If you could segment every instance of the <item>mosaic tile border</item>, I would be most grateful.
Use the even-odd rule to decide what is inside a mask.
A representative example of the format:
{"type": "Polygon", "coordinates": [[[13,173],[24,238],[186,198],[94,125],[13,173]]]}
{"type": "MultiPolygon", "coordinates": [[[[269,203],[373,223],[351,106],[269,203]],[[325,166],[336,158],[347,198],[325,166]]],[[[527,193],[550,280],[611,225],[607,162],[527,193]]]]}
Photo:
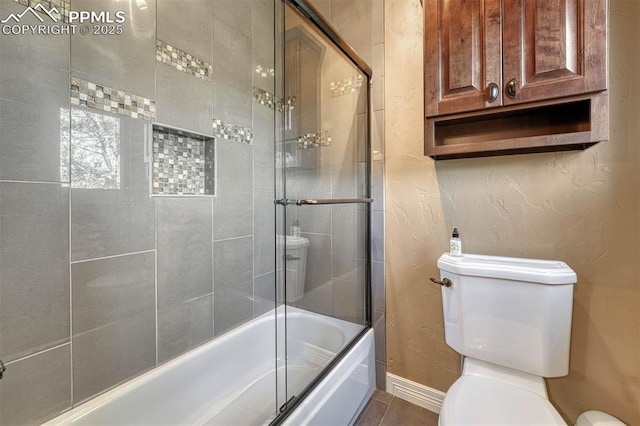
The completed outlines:
{"type": "Polygon", "coordinates": [[[231,123],[227,123],[218,119],[213,119],[213,138],[222,138],[251,145],[253,141],[253,136],[252,129],[250,128],[239,126],[231,123]]]}
{"type": "MultiPolygon", "coordinates": [[[[62,21],[64,24],[69,22],[70,0],[14,0],[15,2],[20,4],[26,7],[30,7],[35,8],[39,3],[46,8],[51,12],[53,17],[58,21],[62,21]],[[55,7],[55,11],[50,10],[55,7]]],[[[44,13],[36,8],[36,12],[44,13]]]]}
{"type": "Polygon", "coordinates": [[[207,62],[169,44],[161,40],[157,39],[156,42],[156,57],[157,61],[164,63],[188,74],[208,81],[212,81],[213,70],[212,65],[207,62]]]}
{"type": "Polygon", "coordinates": [[[297,140],[299,150],[300,149],[305,149],[321,147],[326,146],[330,146],[332,142],[332,134],[331,130],[321,131],[323,132],[313,133],[308,133],[298,137],[297,140]]]}
{"type": "Polygon", "coordinates": [[[77,78],[71,77],[71,104],[83,106],[100,111],[104,111],[146,121],[154,121],[156,118],[156,102],[146,98],[77,78]]]}
{"type": "Polygon", "coordinates": [[[253,89],[253,100],[257,103],[275,110],[279,112],[283,112],[295,109],[296,101],[296,97],[284,98],[280,98],[269,92],[254,86],[253,89]]]}
{"type": "Polygon", "coordinates": [[[355,92],[355,91],[360,90],[363,84],[363,79],[362,75],[358,75],[346,78],[340,81],[336,82],[330,82],[330,88],[332,97],[335,97],[355,92]]]}
{"type": "Polygon", "coordinates": [[[197,196],[214,195],[214,168],[215,146],[213,138],[173,129],[158,125],[154,125],[152,143],[152,162],[151,191],[152,195],[168,196],[173,195],[197,196]]]}

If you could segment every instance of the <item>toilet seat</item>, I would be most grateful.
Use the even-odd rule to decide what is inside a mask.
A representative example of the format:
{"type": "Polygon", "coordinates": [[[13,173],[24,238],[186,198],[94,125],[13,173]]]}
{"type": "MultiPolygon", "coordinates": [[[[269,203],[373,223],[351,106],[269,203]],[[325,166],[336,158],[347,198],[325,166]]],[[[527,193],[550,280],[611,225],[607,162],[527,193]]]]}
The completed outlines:
{"type": "Polygon", "coordinates": [[[461,425],[489,425],[493,426],[504,425],[561,425],[566,426],[566,424],[549,400],[529,390],[489,378],[463,375],[451,387],[447,392],[441,408],[439,422],[440,426],[461,425]]]}

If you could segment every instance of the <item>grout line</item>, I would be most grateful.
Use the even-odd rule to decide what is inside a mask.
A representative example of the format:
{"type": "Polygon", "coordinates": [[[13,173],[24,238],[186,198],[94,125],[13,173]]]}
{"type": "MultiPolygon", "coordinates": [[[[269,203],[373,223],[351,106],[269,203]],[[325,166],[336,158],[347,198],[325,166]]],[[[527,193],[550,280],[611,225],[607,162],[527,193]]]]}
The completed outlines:
{"type": "Polygon", "coordinates": [[[395,396],[393,396],[386,408],[381,418],[380,419],[380,423],[379,421],[378,425],[381,426],[390,408],[392,403],[395,398],[395,396]]]}
{"type": "MultiPolygon", "coordinates": [[[[69,275],[69,346],[70,355],[69,359],[70,367],[70,404],[72,408],[74,405],[74,374],[73,351],[73,291],[72,268],[72,228],[72,191],[70,187],[68,191],[68,259],[69,263],[68,267],[69,275]]],[[[69,173],[68,177],[69,181],[69,186],[71,186],[71,167],[72,145],[71,141],[72,133],[71,118],[69,117],[69,146],[68,159],[69,173]]],[[[71,108],[69,108],[69,116],[71,115],[71,108]]],[[[71,58],[69,67],[71,67],[71,58]]],[[[68,90],[70,90],[70,86],[68,85],[68,90]]]]}
{"type": "Polygon", "coordinates": [[[29,184],[41,184],[58,185],[67,187],[69,184],[69,182],[51,181],[32,181],[10,180],[6,180],[0,179],[0,183],[8,183],[29,184]]]}
{"type": "Polygon", "coordinates": [[[155,309],[155,363],[156,367],[159,363],[159,330],[158,297],[158,228],[158,223],[157,216],[158,214],[157,203],[155,200],[153,204],[154,208],[154,269],[154,293],[155,301],[154,305],[155,309]]]}
{"type": "Polygon", "coordinates": [[[254,279],[256,278],[260,278],[270,274],[272,274],[276,272],[275,268],[274,270],[269,271],[267,272],[254,277],[254,279]]]}
{"type": "Polygon", "coordinates": [[[255,235],[253,234],[250,234],[246,235],[234,237],[226,238],[223,239],[213,240],[214,243],[219,242],[235,240],[252,237],[255,235]]]}
{"type": "Polygon", "coordinates": [[[142,254],[154,252],[156,251],[155,246],[154,249],[147,250],[135,252],[126,253],[120,254],[101,257],[93,258],[70,262],[71,264],[75,264],[94,261],[99,260],[109,259],[127,256],[132,255],[142,254]]]}
{"type": "Polygon", "coordinates": [[[302,234],[305,234],[319,236],[325,236],[332,237],[332,234],[330,233],[322,233],[306,232],[302,232],[302,234]]]}
{"type": "MultiPolygon", "coordinates": [[[[212,326],[212,330],[211,339],[215,338],[215,246],[214,242],[215,226],[215,199],[211,199],[211,204],[211,270],[211,286],[212,308],[212,318],[211,322],[212,326]]],[[[216,174],[215,183],[216,187],[215,191],[217,191],[217,166],[216,169],[216,174]]],[[[217,144],[216,147],[216,158],[215,156],[217,162],[217,144]]]]}
{"type": "Polygon", "coordinates": [[[7,367],[12,365],[13,364],[26,360],[45,353],[62,347],[71,344],[71,343],[70,339],[68,342],[62,343],[52,347],[44,349],[40,351],[34,353],[12,361],[5,363],[7,367]]]}
{"type": "MultiPolygon", "coordinates": [[[[256,216],[255,201],[256,197],[254,192],[255,184],[255,144],[251,143],[251,163],[252,177],[251,181],[252,213],[252,269],[251,273],[252,279],[252,318],[255,318],[256,314],[256,282],[255,278],[256,264],[256,227],[255,220],[256,216]]],[[[252,102],[251,115],[252,113],[252,129],[255,129],[255,116],[252,102]]],[[[252,8],[252,14],[253,12],[253,6],[252,8]]]]}
{"type": "MultiPolygon", "coordinates": [[[[210,292],[205,294],[191,298],[187,300],[174,304],[167,306],[168,307],[163,307],[163,313],[178,308],[196,301],[204,299],[210,296],[213,297],[213,292],[210,292]]],[[[157,312],[158,312],[159,315],[159,309],[157,312]]]]}

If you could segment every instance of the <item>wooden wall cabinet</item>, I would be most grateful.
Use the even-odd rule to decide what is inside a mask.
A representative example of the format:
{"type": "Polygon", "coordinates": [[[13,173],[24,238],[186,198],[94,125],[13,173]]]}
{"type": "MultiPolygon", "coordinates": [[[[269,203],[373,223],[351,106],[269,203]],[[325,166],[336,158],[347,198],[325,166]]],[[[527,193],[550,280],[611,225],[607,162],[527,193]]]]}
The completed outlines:
{"type": "Polygon", "coordinates": [[[584,148],[608,137],[607,66],[607,46],[608,0],[425,0],[425,154],[437,158],[450,158],[584,148]]]}

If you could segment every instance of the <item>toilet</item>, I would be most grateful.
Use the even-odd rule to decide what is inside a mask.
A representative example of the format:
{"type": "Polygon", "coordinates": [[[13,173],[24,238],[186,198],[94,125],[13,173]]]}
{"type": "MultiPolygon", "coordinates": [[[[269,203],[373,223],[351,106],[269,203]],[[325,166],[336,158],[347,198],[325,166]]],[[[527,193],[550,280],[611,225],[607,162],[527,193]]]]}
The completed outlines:
{"type": "MultiPolygon", "coordinates": [[[[440,412],[439,425],[567,425],[549,400],[543,377],[561,377],[568,374],[573,294],[573,287],[577,280],[576,274],[564,262],[466,254],[460,257],[443,254],[438,261],[441,277],[445,335],[446,343],[464,357],[462,375],[447,391],[440,412]]],[[[578,417],[578,426],[623,426],[622,422],[606,413],[589,411],[578,417]]]]}
{"type": "Polygon", "coordinates": [[[308,239],[304,237],[277,235],[277,243],[279,247],[279,252],[285,251],[286,261],[286,299],[287,303],[299,301],[304,295],[307,259],[307,254],[310,243],[308,239]]]}

